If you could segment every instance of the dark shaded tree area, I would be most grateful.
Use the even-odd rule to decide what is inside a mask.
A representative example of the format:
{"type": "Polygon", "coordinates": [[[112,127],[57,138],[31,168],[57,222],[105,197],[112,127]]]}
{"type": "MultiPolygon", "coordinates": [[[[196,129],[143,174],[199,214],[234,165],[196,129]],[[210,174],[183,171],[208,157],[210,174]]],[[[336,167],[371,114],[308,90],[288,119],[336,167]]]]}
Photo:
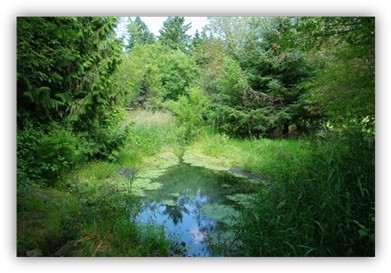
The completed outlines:
{"type": "Polygon", "coordinates": [[[112,135],[109,131],[121,117],[115,104],[124,95],[114,88],[113,74],[117,70],[122,58],[122,43],[115,38],[114,28],[119,20],[111,17],[17,17],[17,105],[18,151],[18,174],[40,181],[46,181],[57,177],[63,171],[84,158],[102,157],[107,158],[123,143],[126,128],[119,128],[118,134],[112,135]]]}
{"type": "Polygon", "coordinates": [[[375,41],[374,18],[366,17],[309,17],[305,18],[287,17],[212,17],[206,28],[208,35],[204,36],[202,43],[196,38],[198,44],[203,44],[195,49],[195,58],[204,70],[204,89],[213,91],[210,95],[214,103],[213,118],[216,124],[227,133],[244,136],[287,136],[291,130],[299,134],[317,131],[328,122],[335,129],[350,128],[353,124],[374,128],[375,41]],[[210,69],[214,62],[212,56],[226,56],[210,69]],[[221,43],[220,47],[210,48],[211,43],[221,43]]]}
{"type": "Polygon", "coordinates": [[[229,57],[221,67],[222,71],[221,80],[216,82],[214,89],[219,90],[214,96],[214,118],[221,128],[228,133],[244,136],[273,136],[277,134],[287,136],[290,129],[294,129],[300,133],[306,133],[311,125],[315,125],[321,116],[311,113],[305,108],[306,104],[302,96],[309,92],[301,83],[314,76],[317,70],[317,62],[312,62],[298,48],[290,48],[282,51],[280,46],[277,42],[287,30],[293,28],[292,21],[288,18],[230,17],[223,20],[213,18],[209,30],[214,40],[222,40],[223,45],[220,49],[229,57]]]}
{"type": "Polygon", "coordinates": [[[93,119],[102,112],[104,108],[115,95],[110,93],[111,77],[121,60],[121,45],[118,40],[114,40],[114,28],[117,22],[116,18],[70,17],[19,17],[17,23],[17,59],[18,117],[20,122],[25,112],[45,122],[52,120],[60,121],[68,117],[78,119],[82,114],[83,122],[93,119]]]}

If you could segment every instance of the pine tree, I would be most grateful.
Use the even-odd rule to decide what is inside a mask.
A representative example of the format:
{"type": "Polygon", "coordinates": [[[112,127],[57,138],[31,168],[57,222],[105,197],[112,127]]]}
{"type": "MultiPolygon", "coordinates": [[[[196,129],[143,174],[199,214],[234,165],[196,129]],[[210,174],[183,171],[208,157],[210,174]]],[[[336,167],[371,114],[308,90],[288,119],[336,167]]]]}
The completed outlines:
{"type": "Polygon", "coordinates": [[[182,51],[182,52],[186,52],[188,49],[190,41],[190,35],[185,34],[191,27],[191,23],[184,25],[185,19],[184,17],[168,17],[163,23],[163,27],[158,31],[160,32],[159,41],[164,45],[166,45],[172,49],[176,50],[178,49],[182,51]]]}
{"type": "Polygon", "coordinates": [[[205,32],[201,32],[203,33],[201,35],[197,29],[194,35],[191,39],[191,42],[189,47],[189,51],[194,53],[194,52],[198,50],[196,49],[202,47],[203,43],[204,42],[206,38],[205,36],[205,32]]]}
{"type": "MultiPolygon", "coordinates": [[[[284,136],[289,133],[289,125],[293,124],[302,129],[305,129],[305,124],[312,120],[316,120],[318,117],[312,116],[306,109],[304,101],[300,98],[307,92],[300,84],[309,78],[314,75],[315,67],[309,63],[303,54],[299,50],[291,48],[281,51],[280,46],[277,42],[284,32],[292,28],[291,20],[287,17],[275,17],[273,18],[254,18],[249,25],[252,30],[245,40],[242,49],[237,52],[238,60],[242,68],[245,71],[250,87],[258,92],[263,92],[272,98],[271,105],[267,105],[270,111],[267,111],[270,123],[267,131],[271,133],[275,130],[281,128],[284,136]]],[[[252,107],[260,107],[255,105],[252,107]]]]}
{"type": "Polygon", "coordinates": [[[143,45],[147,44],[151,44],[155,42],[155,38],[153,33],[149,30],[146,24],[142,21],[140,17],[136,17],[134,22],[130,20],[130,22],[127,26],[127,31],[129,36],[128,43],[126,46],[126,51],[131,51],[137,43],[138,44],[143,45]]]}
{"type": "Polygon", "coordinates": [[[272,134],[276,131],[280,131],[286,136],[289,132],[289,126],[295,124],[297,128],[305,129],[308,122],[316,121],[318,117],[312,115],[308,112],[302,96],[308,91],[302,83],[313,75],[314,68],[299,50],[289,49],[282,51],[277,42],[284,32],[291,28],[290,18],[282,17],[264,18],[260,17],[250,18],[210,18],[212,24],[208,27],[213,36],[224,41],[224,50],[230,58],[226,59],[222,67],[224,72],[222,78],[219,79],[214,98],[216,105],[216,120],[221,128],[228,132],[243,135],[251,135],[272,134]]]}

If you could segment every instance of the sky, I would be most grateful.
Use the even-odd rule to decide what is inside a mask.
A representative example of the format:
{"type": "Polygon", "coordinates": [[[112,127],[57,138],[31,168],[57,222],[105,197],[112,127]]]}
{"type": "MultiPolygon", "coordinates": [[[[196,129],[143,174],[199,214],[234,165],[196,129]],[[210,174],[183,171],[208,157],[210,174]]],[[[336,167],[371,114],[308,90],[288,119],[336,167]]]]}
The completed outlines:
{"type": "MultiPolygon", "coordinates": [[[[163,26],[163,22],[168,18],[166,17],[140,17],[142,21],[146,24],[151,32],[153,32],[155,36],[160,35],[159,31],[163,26]]],[[[185,17],[185,24],[192,23],[192,27],[185,33],[192,36],[196,33],[197,28],[200,33],[201,31],[203,26],[205,26],[208,22],[207,17],[185,17]]],[[[126,23],[123,23],[127,17],[123,17],[122,24],[117,28],[119,28],[119,32],[117,33],[123,33],[126,29],[126,23]]],[[[134,22],[135,17],[130,17],[134,22]]]]}

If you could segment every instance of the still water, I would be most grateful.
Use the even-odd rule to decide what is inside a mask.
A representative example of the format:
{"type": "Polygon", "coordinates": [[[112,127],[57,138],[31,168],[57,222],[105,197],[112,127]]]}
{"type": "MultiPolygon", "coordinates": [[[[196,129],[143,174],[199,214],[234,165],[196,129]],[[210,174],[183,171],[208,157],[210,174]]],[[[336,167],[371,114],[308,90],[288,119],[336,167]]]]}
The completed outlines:
{"type": "Polygon", "coordinates": [[[212,234],[220,234],[227,230],[227,224],[212,213],[215,209],[217,213],[223,207],[226,215],[229,207],[228,213],[235,212],[234,207],[235,203],[226,197],[238,193],[248,193],[250,189],[244,179],[236,177],[227,172],[221,172],[209,170],[201,167],[195,167],[182,162],[181,163],[168,169],[165,174],[154,180],[154,182],[159,182],[164,185],[161,189],[147,192],[147,197],[143,199],[143,209],[139,217],[142,222],[153,222],[164,225],[167,232],[176,234],[180,239],[188,248],[187,256],[198,256],[203,257],[216,256],[212,249],[210,238],[212,234]]]}

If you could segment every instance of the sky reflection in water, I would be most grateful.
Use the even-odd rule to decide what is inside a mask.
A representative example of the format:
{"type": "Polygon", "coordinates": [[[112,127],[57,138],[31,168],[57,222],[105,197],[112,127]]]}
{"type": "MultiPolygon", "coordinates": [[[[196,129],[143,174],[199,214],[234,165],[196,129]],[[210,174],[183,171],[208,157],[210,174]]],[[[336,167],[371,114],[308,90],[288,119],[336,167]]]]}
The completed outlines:
{"type": "Polygon", "coordinates": [[[221,232],[224,227],[221,221],[208,218],[201,209],[205,205],[210,204],[233,205],[231,201],[226,198],[226,195],[232,194],[238,191],[238,185],[243,184],[238,182],[238,178],[229,175],[199,167],[194,167],[186,163],[182,163],[171,168],[162,176],[154,181],[164,183],[163,189],[147,192],[148,196],[144,201],[144,209],[140,215],[141,221],[146,222],[154,221],[158,224],[164,224],[168,232],[173,232],[180,235],[181,240],[191,247],[191,249],[187,256],[214,256],[209,246],[207,235],[213,232],[221,232]]]}

